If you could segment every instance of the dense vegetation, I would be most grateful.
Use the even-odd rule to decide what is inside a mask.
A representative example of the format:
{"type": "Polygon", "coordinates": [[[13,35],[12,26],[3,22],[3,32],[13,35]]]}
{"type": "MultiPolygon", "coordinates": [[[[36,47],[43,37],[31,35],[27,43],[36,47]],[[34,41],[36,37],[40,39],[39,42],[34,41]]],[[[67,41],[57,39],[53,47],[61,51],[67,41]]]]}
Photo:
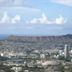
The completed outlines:
{"type": "Polygon", "coordinates": [[[6,66],[2,64],[0,64],[0,72],[16,72],[10,69],[12,68],[10,66],[6,66]]]}

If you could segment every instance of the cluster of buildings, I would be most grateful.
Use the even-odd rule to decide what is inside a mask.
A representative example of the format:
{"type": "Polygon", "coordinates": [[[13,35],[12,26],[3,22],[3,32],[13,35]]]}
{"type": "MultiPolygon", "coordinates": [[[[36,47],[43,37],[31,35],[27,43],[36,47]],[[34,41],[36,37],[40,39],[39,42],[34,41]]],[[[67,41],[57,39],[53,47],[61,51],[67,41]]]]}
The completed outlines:
{"type": "Polygon", "coordinates": [[[20,70],[24,70],[24,72],[30,72],[29,69],[32,68],[43,69],[43,67],[45,71],[46,69],[50,71],[53,67],[54,68],[53,71],[54,69],[58,70],[54,67],[56,67],[62,62],[66,61],[67,58],[67,61],[70,57],[70,61],[71,63],[71,58],[72,50],[69,50],[68,45],[65,45],[63,50],[56,49],[52,49],[51,51],[51,49],[47,50],[40,50],[26,51],[22,53],[20,52],[21,53],[16,53],[12,51],[10,52],[5,52],[7,51],[3,52],[0,52],[0,56],[3,57],[7,57],[8,59],[4,61],[3,60],[3,65],[10,66],[12,66],[12,68],[10,68],[16,72],[19,72],[20,70]],[[60,56],[62,59],[59,59],[60,56]],[[50,69],[47,68],[50,67],[50,69]]]}
{"type": "Polygon", "coordinates": [[[63,50],[59,50],[59,56],[65,57],[63,58],[65,59],[69,59],[70,58],[71,59],[72,50],[70,50],[69,46],[67,44],[65,45],[63,50]]]}

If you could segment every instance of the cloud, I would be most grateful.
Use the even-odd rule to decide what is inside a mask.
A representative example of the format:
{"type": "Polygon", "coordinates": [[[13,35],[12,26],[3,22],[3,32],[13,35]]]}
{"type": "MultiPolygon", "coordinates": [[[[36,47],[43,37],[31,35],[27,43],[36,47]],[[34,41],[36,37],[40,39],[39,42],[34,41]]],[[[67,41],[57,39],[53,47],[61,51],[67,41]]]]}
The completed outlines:
{"type": "Polygon", "coordinates": [[[26,0],[14,0],[13,3],[15,5],[22,6],[26,0]]]}
{"type": "Polygon", "coordinates": [[[7,23],[5,22],[9,23],[10,22],[10,18],[7,14],[7,12],[4,12],[4,14],[0,21],[0,23],[7,23]]]}
{"type": "Polygon", "coordinates": [[[66,20],[63,16],[59,16],[59,18],[56,18],[55,23],[58,24],[63,24],[67,22],[67,18],[66,20]]]}
{"type": "Polygon", "coordinates": [[[15,17],[11,19],[11,23],[16,23],[20,22],[21,19],[19,15],[16,15],[15,17]]]}
{"type": "Polygon", "coordinates": [[[51,2],[61,4],[69,6],[72,6],[72,0],[50,0],[51,2]]]}
{"type": "Polygon", "coordinates": [[[35,18],[30,21],[30,23],[34,24],[37,23],[47,23],[47,18],[44,13],[43,13],[41,18],[35,18]]]}
{"type": "Polygon", "coordinates": [[[0,6],[7,6],[12,4],[11,1],[12,0],[0,0],[0,6]]]}
{"type": "Polygon", "coordinates": [[[26,0],[0,0],[0,6],[22,6],[26,0]]]}
{"type": "Polygon", "coordinates": [[[63,24],[67,22],[67,20],[62,16],[60,16],[54,20],[49,20],[45,14],[46,13],[43,13],[41,18],[34,18],[30,21],[27,21],[28,24],[63,24]]]}
{"type": "Polygon", "coordinates": [[[2,18],[0,19],[0,23],[10,23],[14,24],[15,23],[19,23],[21,19],[22,18],[18,15],[14,16],[13,18],[7,15],[9,14],[5,11],[2,18]]]}

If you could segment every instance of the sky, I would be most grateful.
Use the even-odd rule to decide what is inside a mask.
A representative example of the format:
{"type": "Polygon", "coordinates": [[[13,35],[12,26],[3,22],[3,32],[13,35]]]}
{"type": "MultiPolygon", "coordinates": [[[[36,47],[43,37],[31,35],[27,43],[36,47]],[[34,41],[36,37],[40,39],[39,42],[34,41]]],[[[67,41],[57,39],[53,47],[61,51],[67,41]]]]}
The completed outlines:
{"type": "Polygon", "coordinates": [[[72,0],[0,0],[0,34],[18,35],[59,35],[72,34],[72,0]]]}

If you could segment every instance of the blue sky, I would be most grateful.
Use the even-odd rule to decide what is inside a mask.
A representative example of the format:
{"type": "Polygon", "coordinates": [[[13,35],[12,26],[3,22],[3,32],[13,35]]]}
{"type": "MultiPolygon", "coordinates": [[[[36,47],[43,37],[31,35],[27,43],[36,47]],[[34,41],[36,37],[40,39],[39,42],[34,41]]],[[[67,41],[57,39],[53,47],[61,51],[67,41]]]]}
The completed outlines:
{"type": "Polygon", "coordinates": [[[0,34],[15,34],[13,35],[17,34],[20,35],[18,34],[23,35],[57,35],[68,34],[72,34],[72,0],[0,0],[0,34]]]}

